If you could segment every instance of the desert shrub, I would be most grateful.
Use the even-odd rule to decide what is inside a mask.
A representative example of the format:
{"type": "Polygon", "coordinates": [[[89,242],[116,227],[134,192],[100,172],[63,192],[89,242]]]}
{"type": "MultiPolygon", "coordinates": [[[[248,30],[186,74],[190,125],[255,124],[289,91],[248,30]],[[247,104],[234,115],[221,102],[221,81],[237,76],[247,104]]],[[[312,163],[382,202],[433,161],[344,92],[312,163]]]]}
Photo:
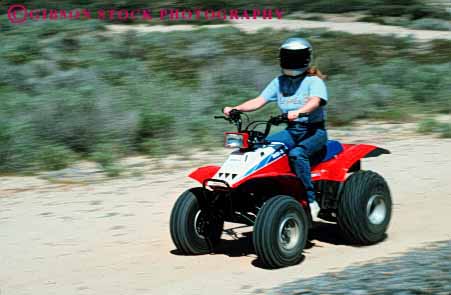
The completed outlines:
{"type": "Polygon", "coordinates": [[[388,4],[386,5],[375,6],[369,9],[369,11],[370,15],[382,17],[383,16],[399,16],[397,17],[404,15],[406,12],[405,7],[404,5],[388,4]]]}
{"type": "MultiPolygon", "coordinates": [[[[253,34],[247,34],[233,28],[164,33],[132,33],[113,35],[99,33],[98,22],[56,22],[51,23],[32,23],[0,32],[2,44],[0,51],[0,171],[32,171],[38,169],[59,169],[79,157],[87,157],[98,162],[112,175],[117,175],[121,168],[114,160],[126,154],[138,152],[153,156],[165,156],[171,153],[187,153],[192,148],[207,148],[221,144],[222,132],[234,128],[223,121],[213,121],[213,116],[219,114],[223,106],[237,104],[258,95],[269,82],[280,73],[277,56],[277,48],[284,39],[293,36],[302,36],[311,40],[315,48],[315,63],[330,78],[326,81],[330,93],[329,120],[332,124],[345,124],[359,118],[372,118],[398,120],[406,118],[408,114],[428,110],[440,112],[449,111],[449,41],[443,40],[420,45],[407,38],[355,35],[317,30],[295,32],[266,30],[253,34]],[[36,41],[31,47],[22,47],[28,39],[36,41]],[[53,24],[59,30],[52,30],[53,24]]],[[[262,119],[279,112],[274,103],[250,116],[254,119],[262,119]]]]}
{"type": "Polygon", "coordinates": [[[430,119],[425,119],[419,122],[417,128],[418,132],[423,133],[430,133],[438,131],[439,126],[439,122],[434,119],[428,118],[430,119]]]}
{"type": "Polygon", "coordinates": [[[90,155],[90,158],[104,167],[107,166],[111,165],[117,161],[119,154],[119,150],[117,146],[113,144],[109,143],[98,143],[93,147],[93,151],[90,155]]]}
{"type": "Polygon", "coordinates": [[[203,147],[208,148],[212,146],[218,142],[211,134],[212,128],[209,127],[213,124],[213,119],[212,121],[210,117],[211,123],[208,122],[207,118],[196,118],[188,124],[188,130],[190,133],[190,140],[192,145],[199,148],[203,147]]]}
{"type": "Polygon", "coordinates": [[[443,124],[441,129],[441,133],[440,136],[444,138],[451,138],[451,123],[447,123],[449,124],[443,124]]]}
{"type": "Polygon", "coordinates": [[[358,19],[358,21],[367,22],[371,22],[378,23],[384,25],[399,26],[408,27],[412,22],[408,16],[404,15],[396,17],[387,17],[381,16],[367,15],[358,19]]]}
{"type": "Polygon", "coordinates": [[[23,64],[28,62],[39,57],[39,51],[38,38],[32,35],[28,37],[27,35],[20,35],[15,38],[5,38],[3,43],[2,41],[2,46],[1,53],[4,60],[13,64],[23,64]]]}
{"type": "Polygon", "coordinates": [[[423,65],[410,68],[407,68],[404,77],[405,81],[404,85],[405,89],[410,91],[414,100],[421,103],[432,104],[437,101],[430,101],[437,98],[437,92],[443,87],[448,87],[442,83],[446,80],[447,72],[449,68],[445,63],[441,65],[423,65]]]}
{"type": "Polygon", "coordinates": [[[441,9],[436,6],[430,5],[425,5],[425,3],[411,3],[415,5],[409,5],[405,7],[405,9],[406,13],[410,15],[411,19],[416,20],[416,19],[427,18],[438,18],[448,20],[450,20],[451,15],[450,17],[449,11],[448,13],[443,5],[442,9],[441,9]]]}
{"type": "Polygon", "coordinates": [[[79,158],[75,153],[67,147],[59,144],[45,141],[35,135],[32,127],[24,118],[20,121],[16,118],[15,122],[11,123],[0,122],[1,131],[0,132],[0,171],[11,172],[19,171],[26,172],[32,172],[40,169],[45,170],[58,170],[66,167],[75,161],[79,158]]]}
{"type": "Polygon", "coordinates": [[[34,98],[33,103],[37,109],[29,116],[36,134],[41,138],[67,145],[72,149],[79,152],[86,153],[91,151],[93,146],[103,140],[118,140],[127,146],[133,141],[133,135],[128,133],[136,130],[137,120],[135,114],[131,111],[121,110],[110,97],[102,96],[95,97],[91,96],[83,96],[79,93],[68,93],[68,91],[60,91],[34,98]]]}
{"type": "Polygon", "coordinates": [[[417,130],[418,132],[426,134],[437,133],[441,136],[439,137],[447,138],[451,138],[451,123],[446,123],[440,122],[434,119],[429,118],[423,120],[418,123],[417,130]]]}
{"type": "Polygon", "coordinates": [[[298,13],[296,13],[292,15],[288,15],[285,19],[304,20],[317,21],[325,21],[325,17],[324,17],[320,15],[313,15],[315,14],[310,15],[306,15],[298,13]]]}
{"type": "Polygon", "coordinates": [[[68,166],[74,162],[79,158],[76,153],[71,150],[65,146],[57,144],[45,143],[38,150],[38,154],[36,155],[38,163],[40,169],[47,170],[57,170],[62,169],[68,166]]]}
{"type": "Polygon", "coordinates": [[[416,29],[438,30],[440,30],[447,31],[451,29],[450,22],[445,20],[438,19],[432,18],[420,18],[422,19],[415,20],[410,26],[411,28],[416,29]]]}
{"type": "MultiPolygon", "coordinates": [[[[331,98],[336,100],[329,103],[330,121],[340,124],[346,123],[358,118],[369,117],[383,119],[394,119],[398,120],[408,118],[410,113],[424,110],[440,112],[451,109],[449,102],[449,90],[448,86],[450,78],[446,75],[447,65],[418,65],[411,61],[400,59],[393,59],[378,67],[368,67],[359,63],[356,75],[342,74],[332,75],[328,83],[331,98]]],[[[354,72],[343,70],[344,73],[354,72]]]]}
{"type": "Polygon", "coordinates": [[[123,148],[114,143],[97,143],[93,148],[93,152],[89,156],[90,159],[98,163],[106,173],[108,176],[112,177],[119,176],[122,171],[122,167],[119,165],[118,161],[123,155],[123,148]]]}
{"type": "Polygon", "coordinates": [[[171,115],[162,113],[154,113],[143,111],[140,115],[138,126],[137,135],[137,141],[141,141],[152,138],[162,138],[170,135],[172,131],[174,123],[174,119],[171,115]]]}
{"type": "Polygon", "coordinates": [[[365,5],[362,5],[364,1],[356,0],[342,0],[334,1],[332,5],[330,1],[322,0],[317,1],[312,1],[304,6],[307,11],[315,12],[330,13],[340,13],[359,10],[365,9],[365,5]]]}
{"type": "MultiPolygon", "coordinates": [[[[387,25],[403,26],[415,29],[448,30],[449,30],[449,24],[447,21],[451,20],[451,16],[443,4],[443,9],[436,5],[429,5],[423,1],[406,1],[388,1],[382,0],[380,1],[373,1],[373,5],[369,5],[367,8],[368,15],[364,16],[358,20],[361,21],[374,22],[387,25]]],[[[368,5],[371,1],[367,1],[368,5]]]]}
{"type": "Polygon", "coordinates": [[[158,138],[150,138],[142,141],[139,146],[139,151],[146,155],[148,155],[154,157],[163,157],[168,155],[170,150],[171,150],[175,149],[172,147],[168,147],[169,142],[168,142],[166,137],[166,139],[158,138]]]}
{"type": "Polygon", "coordinates": [[[183,55],[195,59],[200,59],[200,60],[208,58],[213,58],[221,55],[225,52],[222,46],[217,40],[206,39],[202,39],[189,45],[183,55]]]}
{"type": "Polygon", "coordinates": [[[328,105],[328,120],[333,124],[337,124],[339,125],[348,123],[356,119],[365,117],[371,109],[371,102],[364,89],[359,86],[359,82],[357,78],[341,74],[343,75],[336,75],[333,80],[328,82],[329,94],[331,98],[328,105]]]}

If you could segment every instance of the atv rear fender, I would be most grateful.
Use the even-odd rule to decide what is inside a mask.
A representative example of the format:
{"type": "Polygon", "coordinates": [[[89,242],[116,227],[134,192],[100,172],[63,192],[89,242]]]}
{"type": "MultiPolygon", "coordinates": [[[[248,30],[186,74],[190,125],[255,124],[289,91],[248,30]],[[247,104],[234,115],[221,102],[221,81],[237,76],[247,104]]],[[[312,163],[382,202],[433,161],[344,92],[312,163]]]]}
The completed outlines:
{"type": "Polygon", "coordinates": [[[383,154],[390,154],[390,151],[373,145],[361,144],[342,144],[343,148],[343,151],[330,160],[321,163],[312,168],[312,180],[314,181],[325,180],[342,182],[346,180],[347,173],[352,171],[356,164],[363,158],[376,157],[383,154]]]}

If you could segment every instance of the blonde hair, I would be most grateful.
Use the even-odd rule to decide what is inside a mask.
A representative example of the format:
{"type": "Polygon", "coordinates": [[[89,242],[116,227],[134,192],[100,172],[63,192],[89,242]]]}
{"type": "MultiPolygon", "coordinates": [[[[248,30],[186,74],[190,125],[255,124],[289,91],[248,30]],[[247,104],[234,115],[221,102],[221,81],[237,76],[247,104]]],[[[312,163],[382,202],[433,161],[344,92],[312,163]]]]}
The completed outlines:
{"type": "Polygon", "coordinates": [[[316,76],[323,80],[325,80],[327,79],[327,75],[324,75],[317,67],[313,66],[307,69],[307,75],[310,76],[316,76]]]}

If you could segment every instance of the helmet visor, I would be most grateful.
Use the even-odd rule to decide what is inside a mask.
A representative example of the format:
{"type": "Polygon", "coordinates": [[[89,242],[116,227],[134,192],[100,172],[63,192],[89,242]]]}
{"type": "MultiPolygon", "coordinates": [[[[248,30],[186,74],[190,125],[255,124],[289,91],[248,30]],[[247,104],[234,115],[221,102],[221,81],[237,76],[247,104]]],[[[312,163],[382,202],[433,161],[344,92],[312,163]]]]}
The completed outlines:
{"type": "Polygon", "coordinates": [[[308,67],[311,57],[311,53],[309,49],[307,48],[303,49],[293,50],[282,48],[280,50],[280,64],[281,68],[286,69],[294,70],[297,69],[302,69],[308,67]]]}

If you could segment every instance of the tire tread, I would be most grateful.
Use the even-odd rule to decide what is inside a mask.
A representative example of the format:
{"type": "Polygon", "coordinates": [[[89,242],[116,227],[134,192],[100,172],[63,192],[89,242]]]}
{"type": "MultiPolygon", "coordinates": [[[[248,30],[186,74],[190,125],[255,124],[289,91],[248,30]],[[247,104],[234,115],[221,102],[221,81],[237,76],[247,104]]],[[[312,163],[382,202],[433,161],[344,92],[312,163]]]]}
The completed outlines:
{"type": "Polygon", "coordinates": [[[391,213],[391,198],[389,189],[387,184],[383,177],[372,171],[359,171],[352,174],[345,182],[338,207],[337,222],[343,234],[349,242],[355,244],[368,245],[376,243],[382,240],[385,236],[385,232],[389,224],[391,213]],[[367,228],[367,219],[366,212],[362,199],[367,197],[376,186],[381,189],[389,201],[388,208],[388,222],[381,227],[382,230],[378,233],[371,233],[367,228]]]}
{"type": "MultiPolygon", "coordinates": [[[[282,258],[278,257],[277,253],[274,249],[274,245],[272,245],[272,239],[273,229],[276,225],[274,221],[282,208],[290,204],[297,204],[294,206],[299,206],[304,224],[304,230],[307,230],[307,216],[305,212],[298,202],[293,198],[289,196],[275,196],[270,199],[263,205],[258,214],[254,228],[253,241],[256,253],[261,261],[267,266],[271,268],[277,268],[298,263],[302,257],[302,251],[298,257],[292,261],[286,261],[282,258]]],[[[302,249],[304,248],[306,242],[307,234],[305,234],[304,240],[302,245],[302,249]]]]}

